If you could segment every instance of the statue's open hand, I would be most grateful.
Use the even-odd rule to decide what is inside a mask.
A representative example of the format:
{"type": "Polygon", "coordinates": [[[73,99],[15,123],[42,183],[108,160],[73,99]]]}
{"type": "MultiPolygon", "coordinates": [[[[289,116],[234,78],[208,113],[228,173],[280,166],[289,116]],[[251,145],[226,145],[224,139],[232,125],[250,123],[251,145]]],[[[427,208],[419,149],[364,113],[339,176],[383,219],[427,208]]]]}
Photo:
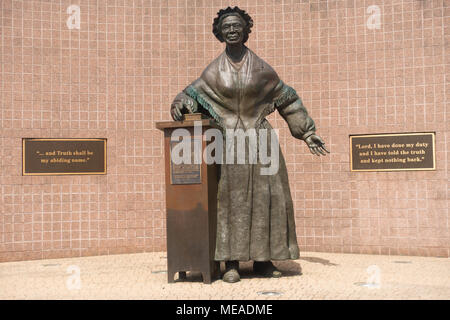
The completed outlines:
{"type": "Polygon", "coordinates": [[[324,152],[331,153],[325,148],[325,144],[323,140],[318,136],[314,134],[313,134],[308,137],[304,140],[310,149],[310,152],[318,156],[322,155],[326,155],[326,153],[324,152]]]}
{"type": "Polygon", "coordinates": [[[195,100],[183,93],[180,93],[175,99],[172,104],[171,107],[171,115],[174,120],[178,121],[182,120],[183,116],[182,115],[186,113],[194,113],[198,111],[198,104],[195,100]]]}

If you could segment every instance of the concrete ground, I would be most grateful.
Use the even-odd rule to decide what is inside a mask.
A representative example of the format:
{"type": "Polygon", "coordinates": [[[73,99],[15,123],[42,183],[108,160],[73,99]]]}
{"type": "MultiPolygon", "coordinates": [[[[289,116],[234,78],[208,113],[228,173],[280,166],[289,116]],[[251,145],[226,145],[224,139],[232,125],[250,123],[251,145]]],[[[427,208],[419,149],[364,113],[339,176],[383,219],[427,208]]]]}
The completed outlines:
{"type": "Polygon", "coordinates": [[[300,260],[279,262],[275,263],[285,276],[278,279],[270,279],[254,277],[251,272],[251,262],[241,264],[241,282],[230,284],[218,280],[209,285],[202,283],[200,273],[188,273],[187,280],[168,284],[166,269],[166,252],[132,254],[0,263],[0,299],[212,299],[216,300],[229,299],[362,299],[450,299],[450,259],[444,258],[342,254],[311,252],[302,252],[300,260]]]}

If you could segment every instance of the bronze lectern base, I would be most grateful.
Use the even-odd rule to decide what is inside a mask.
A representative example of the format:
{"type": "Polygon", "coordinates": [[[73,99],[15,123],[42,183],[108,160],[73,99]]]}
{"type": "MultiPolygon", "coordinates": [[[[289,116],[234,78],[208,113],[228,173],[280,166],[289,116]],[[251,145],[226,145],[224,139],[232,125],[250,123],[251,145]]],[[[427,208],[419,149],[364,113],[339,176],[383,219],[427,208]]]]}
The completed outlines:
{"type": "MultiPolygon", "coordinates": [[[[212,266],[209,267],[207,271],[201,272],[202,279],[204,284],[211,284],[213,280],[218,279],[220,275],[220,262],[216,261],[212,266]]],[[[187,280],[187,275],[186,271],[175,271],[168,270],[168,283],[173,283],[175,282],[174,278],[176,273],[178,272],[179,276],[178,279],[179,281],[183,281],[187,280]]],[[[193,271],[195,270],[191,270],[189,271],[193,271]]]]}
{"type": "MultiPolygon", "coordinates": [[[[203,282],[209,284],[220,272],[220,264],[214,260],[216,234],[217,194],[217,176],[218,172],[215,164],[206,164],[202,159],[201,163],[177,164],[171,159],[171,151],[178,143],[179,139],[172,139],[173,130],[184,131],[184,136],[190,138],[192,142],[201,145],[202,154],[208,143],[203,137],[205,130],[215,127],[214,120],[210,119],[203,119],[199,116],[192,115],[191,120],[160,122],[155,127],[164,131],[165,159],[166,209],[168,282],[173,284],[175,273],[179,272],[179,279],[186,279],[186,271],[202,272],[203,282]],[[201,124],[201,130],[194,130],[194,124],[197,126],[201,124]]],[[[193,158],[194,148],[191,152],[191,158],[193,158]]]]}

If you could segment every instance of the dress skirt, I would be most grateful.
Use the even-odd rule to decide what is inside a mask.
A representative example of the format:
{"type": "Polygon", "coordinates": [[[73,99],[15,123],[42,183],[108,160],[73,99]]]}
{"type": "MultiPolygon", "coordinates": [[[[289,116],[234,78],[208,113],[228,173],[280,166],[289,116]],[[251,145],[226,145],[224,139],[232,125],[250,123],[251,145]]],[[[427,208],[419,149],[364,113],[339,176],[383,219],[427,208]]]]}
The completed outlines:
{"type": "MultiPolygon", "coordinates": [[[[248,140],[246,140],[246,164],[222,164],[220,170],[220,177],[218,189],[217,230],[215,260],[220,261],[234,260],[243,261],[253,260],[258,261],[299,259],[299,251],[296,236],[293,204],[290,191],[285,161],[278,143],[276,147],[278,154],[278,163],[279,167],[276,173],[266,175],[262,174],[261,169],[270,165],[259,163],[248,163],[248,140]]],[[[256,131],[258,136],[261,128],[267,130],[268,150],[271,150],[271,132],[275,132],[268,121],[264,119],[256,131]]],[[[234,152],[236,153],[237,145],[235,144],[234,152]]],[[[224,152],[226,147],[224,142],[224,152]]]]}

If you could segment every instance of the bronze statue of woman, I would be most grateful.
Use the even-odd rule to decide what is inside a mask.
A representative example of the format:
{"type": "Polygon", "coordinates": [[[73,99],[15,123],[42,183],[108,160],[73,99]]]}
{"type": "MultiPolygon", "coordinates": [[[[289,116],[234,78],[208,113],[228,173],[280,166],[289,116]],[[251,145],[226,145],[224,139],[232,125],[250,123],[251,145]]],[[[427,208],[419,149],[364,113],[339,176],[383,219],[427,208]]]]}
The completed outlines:
{"type": "MultiPolygon", "coordinates": [[[[323,140],[317,135],[314,122],[309,116],[295,90],[282,82],[275,71],[245,45],[254,22],[247,13],[237,7],[229,7],[218,12],[213,24],[213,33],[219,41],[226,43],[226,49],[222,54],[209,64],[200,77],[192,83],[176,97],[171,107],[171,114],[174,120],[181,120],[183,113],[200,112],[212,117],[222,129],[237,129],[274,130],[265,118],[276,109],[286,121],[293,136],[304,141],[315,155],[324,155],[329,151],[325,148],[323,140]]],[[[261,163],[225,164],[220,165],[220,177],[218,189],[217,230],[215,260],[225,262],[226,269],[222,280],[231,283],[240,281],[239,270],[239,261],[254,261],[253,268],[255,273],[269,277],[280,277],[281,273],[271,261],[276,260],[299,259],[299,251],[296,236],[293,204],[289,187],[288,176],[284,159],[278,145],[279,159],[279,169],[275,174],[263,175],[259,169],[265,166],[261,163]]]]}

